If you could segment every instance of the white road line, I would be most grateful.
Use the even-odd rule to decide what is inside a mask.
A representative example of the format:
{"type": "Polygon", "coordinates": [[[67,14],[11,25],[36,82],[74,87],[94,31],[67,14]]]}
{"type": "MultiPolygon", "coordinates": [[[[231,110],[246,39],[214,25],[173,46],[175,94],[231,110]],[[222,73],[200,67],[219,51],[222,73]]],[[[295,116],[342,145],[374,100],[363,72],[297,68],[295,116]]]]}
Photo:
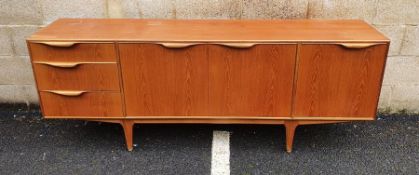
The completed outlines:
{"type": "Polygon", "coordinates": [[[230,132],[226,131],[213,131],[212,151],[211,168],[211,175],[229,175],[230,173],[230,132]]]}

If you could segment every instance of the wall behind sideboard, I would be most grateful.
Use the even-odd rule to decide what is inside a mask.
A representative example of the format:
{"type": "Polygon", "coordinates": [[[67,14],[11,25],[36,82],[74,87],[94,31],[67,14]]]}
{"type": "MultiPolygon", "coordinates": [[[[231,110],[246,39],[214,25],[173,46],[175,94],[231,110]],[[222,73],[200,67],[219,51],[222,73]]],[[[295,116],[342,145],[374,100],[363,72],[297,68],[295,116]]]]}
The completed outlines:
{"type": "Polygon", "coordinates": [[[419,113],[419,0],[0,0],[0,103],[38,103],[34,82],[26,45],[24,38],[58,18],[66,17],[77,18],[155,18],[178,19],[363,19],[391,38],[391,46],[379,106],[381,110],[396,112],[402,110],[414,113],[419,113]]]}

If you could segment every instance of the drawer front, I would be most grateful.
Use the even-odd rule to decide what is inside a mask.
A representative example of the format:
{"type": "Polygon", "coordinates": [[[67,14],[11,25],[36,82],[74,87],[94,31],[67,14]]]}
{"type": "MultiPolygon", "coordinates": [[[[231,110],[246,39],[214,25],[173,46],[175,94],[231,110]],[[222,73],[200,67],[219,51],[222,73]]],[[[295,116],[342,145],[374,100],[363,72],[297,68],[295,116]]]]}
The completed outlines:
{"type": "Polygon", "coordinates": [[[84,63],[80,62],[76,63],[43,62],[34,62],[33,66],[36,78],[37,84],[39,90],[52,90],[56,89],[63,90],[107,90],[120,91],[119,78],[117,64],[112,62],[108,63],[84,63]]]}
{"type": "Polygon", "coordinates": [[[217,45],[209,45],[209,62],[210,74],[209,78],[210,100],[210,115],[233,116],[243,116],[288,117],[291,115],[292,91],[297,44],[261,44],[246,48],[234,48],[217,45]]]}
{"type": "Polygon", "coordinates": [[[376,111],[388,46],[385,44],[381,44],[365,48],[354,45],[349,48],[344,45],[334,44],[303,44],[300,50],[299,63],[297,73],[296,93],[295,95],[293,116],[300,117],[358,117],[375,119],[376,111]]]}
{"type": "Polygon", "coordinates": [[[40,94],[40,98],[42,103],[43,115],[51,118],[64,116],[68,118],[75,117],[121,117],[123,116],[122,108],[121,97],[119,92],[87,92],[79,91],[81,92],[67,91],[62,92],[60,91],[53,92],[41,91],[40,94]]]}
{"type": "Polygon", "coordinates": [[[68,44],[64,43],[65,44],[55,43],[46,44],[36,43],[30,43],[30,46],[32,61],[54,61],[58,62],[75,61],[81,61],[90,62],[103,61],[116,62],[116,56],[115,45],[112,43],[72,43],[68,44]]]}

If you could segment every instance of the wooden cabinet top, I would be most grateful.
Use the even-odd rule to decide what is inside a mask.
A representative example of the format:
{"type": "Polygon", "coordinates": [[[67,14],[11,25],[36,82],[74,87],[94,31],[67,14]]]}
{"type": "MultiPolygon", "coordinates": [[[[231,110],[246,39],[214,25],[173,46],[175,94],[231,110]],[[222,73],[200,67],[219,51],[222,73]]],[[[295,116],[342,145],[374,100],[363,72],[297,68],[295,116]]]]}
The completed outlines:
{"type": "Polygon", "coordinates": [[[27,39],[31,41],[128,41],[151,42],[255,42],[259,43],[282,42],[385,42],[389,42],[389,39],[365,22],[361,20],[168,20],[134,19],[60,19],[37,32],[27,39]]]}

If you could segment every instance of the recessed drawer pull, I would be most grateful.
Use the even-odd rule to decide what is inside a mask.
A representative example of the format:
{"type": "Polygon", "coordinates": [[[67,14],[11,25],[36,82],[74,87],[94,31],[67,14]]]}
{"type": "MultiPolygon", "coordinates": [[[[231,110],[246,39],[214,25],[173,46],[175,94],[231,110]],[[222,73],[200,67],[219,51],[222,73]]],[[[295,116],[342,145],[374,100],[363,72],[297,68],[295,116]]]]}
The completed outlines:
{"type": "Polygon", "coordinates": [[[244,49],[253,47],[253,46],[257,44],[254,43],[219,43],[219,45],[220,45],[233,48],[244,49]]]}
{"type": "Polygon", "coordinates": [[[197,43],[158,43],[164,47],[174,49],[186,48],[194,45],[197,45],[197,43]]]}
{"type": "Polygon", "coordinates": [[[35,63],[47,65],[52,67],[67,68],[72,68],[76,67],[81,64],[84,64],[80,62],[35,62],[35,63]]]}
{"type": "Polygon", "coordinates": [[[45,92],[48,92],[59,95],[66,96],[70,96],[72,97],[79,96],[86,92],[87,91],[62,91],[61,91],[50,90],[45,92]]]}
{"type": "Polygon", "coordinates": [[[338,44],[345,48],[352,49],[361,49],[370,47],[380,44],[378,43],[340,43],[342,44],[338,44]]]}
{"type": "Polygon", "coordinates": [[[38,43],[54,47],[70,47],[78,43],[74,42],[38,42],[38,43]]]}

